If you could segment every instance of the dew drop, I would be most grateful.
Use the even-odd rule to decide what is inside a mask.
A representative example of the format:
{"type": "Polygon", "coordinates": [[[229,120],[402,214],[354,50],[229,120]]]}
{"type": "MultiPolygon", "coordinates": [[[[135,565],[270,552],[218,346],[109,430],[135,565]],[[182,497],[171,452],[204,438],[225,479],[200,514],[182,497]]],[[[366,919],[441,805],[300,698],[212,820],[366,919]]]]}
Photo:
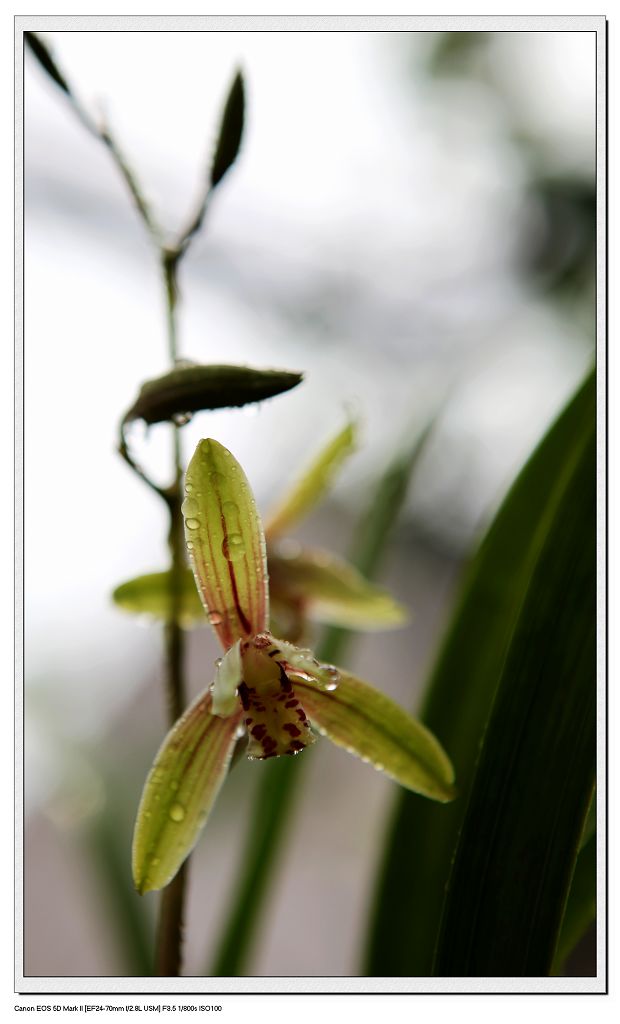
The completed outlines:
{"type": "Polygon", "coordinates": [[[151,860],[151,866],[153,867],[157,866],[160,862],[160,858],[156,857],[151,860]]]}
{"type": "Polygon", "coordinates": [[[186,546],[189,551],[191,551],[194,549],[194,545],[192,541],[188,541],[187,543],[186,541],[186,546]]]}
{"type": "Polygon", "coordinates": [[[194,415],[190,412],[177,412],[172,415],[172,420],[176,426],[181,427],[189,423],[194,415]]]}
{"type": "Polygon", "coordinates": [[[172,821],[176,822],[180,822],[184,819],[185,815],[185,811],[184,807],[180,804],[175,802],[171,806],[169,810],[169,816],[172,821]]]}
{"type": "Polygon", "coordinates": [[[226,478],[220,473],[216,471],[210,472],[210,483],[213,488],[221,488],[226,482],[226,478]]]}
{"type": "Polygon", "coordinates": [[[220,668],[223,662],[223,658],[217,658],[215,662],[215,665],[216,669],[220,668]]]}
{"type": "Polygon", "coordinates": [[[332,665],[323,665],[321,668],[321,674],[325,677],[325,689],[328,691],[332,691],[337,688],[340,678],[340,674],[337,668],[332,665]]]}
{"type": "Polygon", "coordinates": [[[200,526],[200,521],[195,518],[191,517],[185,520],[186,528],[191,531],[199,530],[200,526]]]}
{"type": "Polygon", "coordinates": [[[185,517],[198,515],[199,510],[199,505],[197,500],[193,497],[187,497],[182,504],[182,512],[185,517]]]}
{"type": "Polygon", "coordinates": [[[217,626],[221,625],[223,618],[221,613],[217,611],[212,611],[208,613],[208,620],[212,626],[217,626]]]}
{"type": "Polygon", "coordinates": [[[185,485],[185,490],[186,494],[190,494],[194,489],[194,484],[189,481],[187,481],[185,485]]]}
{"type": "Polygon", "coordinates": [[[245,555],[245,544],[242,535],[237,533],[233,533],[224,538],[222,545],[222,552],[229,562],[237,561],[245,555]]]}

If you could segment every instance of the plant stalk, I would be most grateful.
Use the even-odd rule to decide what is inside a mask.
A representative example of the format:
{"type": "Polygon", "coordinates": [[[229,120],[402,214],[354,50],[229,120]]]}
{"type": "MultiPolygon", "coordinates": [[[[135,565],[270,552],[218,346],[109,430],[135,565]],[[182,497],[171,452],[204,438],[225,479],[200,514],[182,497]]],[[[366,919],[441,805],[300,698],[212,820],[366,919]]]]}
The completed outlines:
{"type": "MultiPolygon", "coordinates": [[[[171,563],[171,588],[170,615],[164,627],[166,662],[166,685],[169,726],[173,725],[183,712],[187,702],[184,668],[185,638],[183,630],[179,623],[185,561],[185,552],[182,510],[182,457],[180,427],[173,425],[173,450],[174,482],[166,493],[170,519],[168,541],[171,563]]],[[[156,943],[155,968],[157,976],[179,976],[181,970],[184,906],[189,859],[161,895],[156,943]]],[[[170,358],[173,366],[177,358],[176,308],[178,292],[176,280],[178,257],[162,248],[161,257],[165,284],[168,345],[170,358]]]]}

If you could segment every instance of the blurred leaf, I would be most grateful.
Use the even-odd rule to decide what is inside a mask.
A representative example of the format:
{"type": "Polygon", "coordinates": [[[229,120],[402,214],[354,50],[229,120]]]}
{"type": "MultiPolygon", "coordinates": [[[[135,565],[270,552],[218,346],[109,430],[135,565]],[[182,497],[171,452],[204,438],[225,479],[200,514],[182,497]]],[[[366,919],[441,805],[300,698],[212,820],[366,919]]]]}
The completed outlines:
{"type": "Polygon", "coordinates": [[[546,176],[535,179],[529,187],[529,199],[538,215],[533,231],[530,217],[524,219],[528,227],[521,244],[523,268],[541,290],[565,294],[573,299],[593,280],[596,267],[596,182],[575,177],[546,176]]]}
{"type": "Polygon", "coordinates": [[[142,386],[137,400],[124,417],[123,424],[140,418],[150,425],[159,422],[177,419],[186,419],[189,414],[204,410],[243,406],[247,404],[262,401],[287,391],[299,384],[303,378],[301,374],[276,370],[260,370],[242,366],[189,364],[180,366],[158,378],[145,382],[142,386]]]}
{"type": "Polygon", "coordinates": [[[197,625],[208,625],[205,611],[199,596],[192,570],[187,568],[181,576],[182,586],[179,607],[172,593],[172,574],[169,570],[141,576],[120,585],[114,590],[112,597],[115,603],[124,610],[139,615],[147,615],[162,621],[169,621],[173,611],[177,612],[180,625],[187,629],[197,625]]]}
{"type": "Polygon", "coordinates": [[[428,59],[428,68],[431,75],[444,76],[461,76],[470,79],[476,77],[480,61],[493,37],[493,33],[481,31],[449,31],[437,33],[436,38],[428,59]]]}
{"type": "Polygon", "coordinates": [[[26,44],[35,58],[46,72],[59,87],[71,97],[71,91],[67,82],[58,67],[47,44],[36,34],[32,32],[24,31],[24,39],[26,44]]]}
{"type": "Polygon", "coordinates": [[[565,962],[596,917],[597,899],[596,834],[592,833],[579,852],[561,928],[551,974],[555,975],[560,974],[565,962]]]}
{"type": "Polygon", "coordinates": [[[356,441],[356,425],[350,421],[327,445],[318,455],[299,479],[284,496],[268,518],[266,526],[266,534],[271,539],[288,531],[298,523],[325,495],[341,465],[354,449],[356,441]]]}
{"type": "Polygon", "coordinates": [[[383,693],[339,668],[339,682],[334,690],[325,690],[301,680],[295,680],[295,690],[312,723],[333,742],[366,761],[396,780],[399,784],[417,793],[442,802],[454,799],[454,774],[451,763],[435,737],[423,726],[383,693]]]}
{"type": "Polygon", "coordinates": [[[215,188],[236,160],[241,144],[244,122],[244,85],[241,73],[237,72],[230,89],[224,109],[215,153],[211,170],[211,187],[215,188]]]}
{"type": "Polygon", "coordinates": [[[135,826],[132,857],[134,883],[140,893],[161,889],[172,879],[198,839],[228,771],[241,713],[223,719],[211,714],[211,696],[206,690],[176,723],[164,740],[145,783],[135,826]]]}
{"type": "Polygon", "coordinates": [[[542,528],[543,540],[516,619],[476,772],[450,878],[434,972],[443,976],[544,976],[550,970],[594,782],[596,741],[596,466],[595,421],[593,416],[584,433],[586,441],[563,462],[557,507],[542,528]]]}
{"type": "Polygon", "coordinates": [[[441,808],[415,800],[405,794],[399,799],[378,886],[365,973],[375,976],[429,976],[449,872],[470,791],[481,742],[514,627],[545,539],[565,492],[567,472],[578,457],[595,417],[595,379],[592,373],[553,426],[517,478],[486,535],[465,578],[463,589],[430,681],[422,718],[450,754],[458,781],[459,797],[451,806],[441,808]]]}
{"type": "Polygon", "coordinates": [[[105,890],[106,906],[117,927],[118,943],[123,949],[128,974],[135,976],[149,976],[152,972],[151,924],[145,912],[145,906],[133,887],[127,853],[127,837],[126,824],[115,807],[107,803],[104,810],[93,825],[89,836],[93,861],[105,890]]]}
{"type": "Polygon", "coordinates": [[[243,470],[232,454],[215,440],[205,439],[199,442],[186,474],[186,497],[182,507],[187,546],[197,585],[209,619],[226,651],[237,640],[265,631],[269,623],[269,612],[265,544],[262,525],[251,489],[243,470]]]}
{"type": "MultiPolygon", "coordinates": [[[[367,578],[373,578],[377,573],[390,537],[406,499],[410,482],[436,422],[434,416],[418,434],[411,448],[395,456],[380,479],[368,507],[357,528],[351,550],[351,563],[367,578]]],[[[345,648],[351,639],[351,632],[334,625],[326,631],[322,644],[322,656],[325,660],[342,661],[345,648]]]]}
{"type": "Polygon", "coordinates": [[[269,553],[270,583],[272,598],[286,595],[294,603],[298,601],[312,619],[353,629],[385,629],[401,626],[407,621],[407,611],[384,589],[368,581],[350,564],[330,553],[306,548],[288,555],[284,547],[269,553]]]}

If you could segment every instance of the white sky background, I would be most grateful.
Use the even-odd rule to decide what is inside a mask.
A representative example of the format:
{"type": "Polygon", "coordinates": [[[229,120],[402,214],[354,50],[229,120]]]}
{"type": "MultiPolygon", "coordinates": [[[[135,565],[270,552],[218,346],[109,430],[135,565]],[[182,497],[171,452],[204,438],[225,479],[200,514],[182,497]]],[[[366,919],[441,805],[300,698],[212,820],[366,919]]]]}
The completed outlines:
{"type": "MultiPolygon", "coordinates": [[[[579,323],[568,322],[527,292],[515,276],[516,230],[528,167],[502,130],[503,102],[474,82],[440,80],[429,87],[419,69],[431,38],[359,33],[75,33],[49,33],[59,63],[90,110],[103,109],[164,224],[175,231],[188,215],[212,148],[223,99],[236,66],[242,66],[247,83],[248,119],[241,158],[217,193],[205,228],[181,272],[180,349],[189,358],[304,369],[305,385],[263,407],[253,419],[238,411],[198,417],[185,433],[188,455],[198,437],[211,433],[232,449],[245,467],[263,509],[307,456],[342,422],[345,408],[353,408],[364,422],[365,446],[344,472],[337,496],[357,506],[393,448],[409,439],[448,392],[450,399],[412,501],[412,510],[454,545],[466,544],[546,424],[578,381],[590,358],[589,338],[579,323]]],[[[128,650],[140,677],[158,657],[146,635],[136,643],[134,624],[112,609],[108,594],[121,579],[164,566],[164,523],[151,494],[135,480],[114,452],[117,422],[143,380],[168,368],[158,269],[108,153],[82,129],[62,95],[26,60],[25,390],[27,669],[35,698],[51,686],[57,716],[82,735],[100,727],[127,691],[128,650]],[[85,687],[85,667],[106,685],[85,687]]],[[[491,52],[495,71],[541,147],[548,169],[588,173],[592,168],[594,128],[594,34],[505,33],[491,52]]],[[[169,452],[161,429],[152,431],[147,460],[165,473],[169,452]]],[[[33,747],[47,779],[44,738],[33,747]]]]}

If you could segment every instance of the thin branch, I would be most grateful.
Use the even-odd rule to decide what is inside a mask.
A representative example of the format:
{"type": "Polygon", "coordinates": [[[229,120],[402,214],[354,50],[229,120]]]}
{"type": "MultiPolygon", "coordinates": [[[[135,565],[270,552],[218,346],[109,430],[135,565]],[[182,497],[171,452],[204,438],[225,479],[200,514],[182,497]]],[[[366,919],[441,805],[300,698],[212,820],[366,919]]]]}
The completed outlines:
{"type": "Polygon", "coordinates": [[[185,254],[192,240],[202,227],[208,208],[212,192],[212,188],[209,185],[203,192],[201,199],[197,207],[194,215],[190,220],[187,227],[181,232],[175,244],[175,248],[179,258],[185,254]]]}

